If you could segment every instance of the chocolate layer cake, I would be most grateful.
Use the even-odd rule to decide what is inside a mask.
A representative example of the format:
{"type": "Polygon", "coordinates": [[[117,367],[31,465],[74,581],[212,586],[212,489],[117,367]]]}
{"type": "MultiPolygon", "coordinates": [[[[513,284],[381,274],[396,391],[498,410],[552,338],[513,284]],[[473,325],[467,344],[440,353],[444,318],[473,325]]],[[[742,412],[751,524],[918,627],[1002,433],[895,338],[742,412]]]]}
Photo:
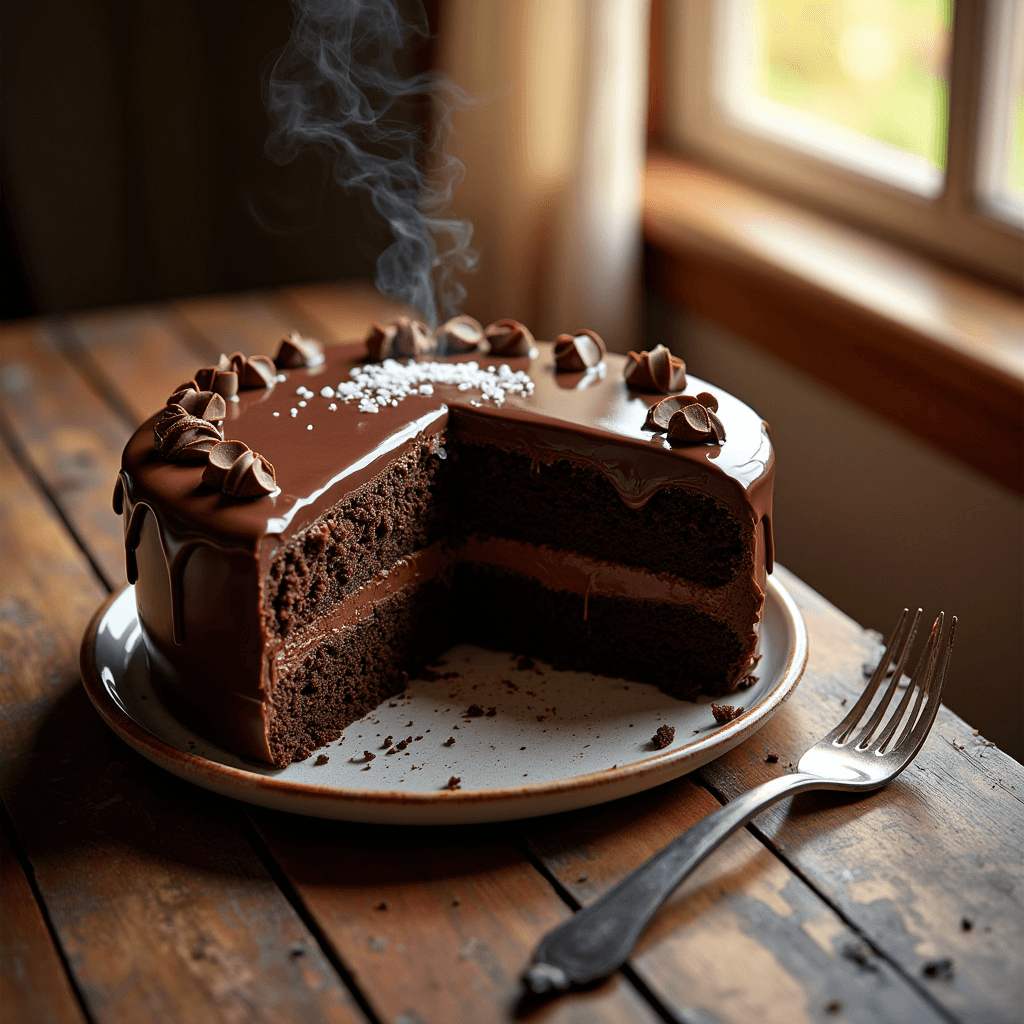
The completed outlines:
{"type": "Polygon", "coordinates": [[[488,354],[368,362],[362,345],[330,347],[321,361],[297,339],[275,368],[255,358],[207,369],[132,437],[125,450],[114,505],[124,515],[128,563],[153,674],[177,712],[200,732],[243,757],[284,766],[338,737],[345,726],[404,688],[408,680],[453,643],[466,641],[538,657],[552,664],[652,683],[680,698],[728,693],[749,671],[771,558],[772,447],[761,418],[731,395],[693,378],[652,379],[662,373],[647,356],[603,356],[580,334],[572,347],[538,343],[527,356],[503,356],[497,335],[488,354]],[[648,380],[698,399],[638,390],[648,380]]]}

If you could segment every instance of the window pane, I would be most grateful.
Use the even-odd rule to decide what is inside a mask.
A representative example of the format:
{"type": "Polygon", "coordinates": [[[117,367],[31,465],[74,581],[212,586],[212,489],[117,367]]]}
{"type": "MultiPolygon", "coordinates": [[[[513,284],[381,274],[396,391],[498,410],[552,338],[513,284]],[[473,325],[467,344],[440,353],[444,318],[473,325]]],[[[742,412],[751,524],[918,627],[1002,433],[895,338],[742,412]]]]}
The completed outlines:
{"type": "Polygon", "coordinates": [[[947,67],[951,36],[951,0],[840,0],[812,4],[797,0],[721,0],[717,43],[723,71],[718,83],[719,97],[728,114],[761,129],[762,134],[926,194],[940,191],[945,161],[948,96],[947,67]]]}
{"type": "Polygon", "coordinates": [[[1002,0],[990,4],[988,11],[987,40],[982,87],[982,132],[979,156],[979,192],[983,203],[991,213],[1012,223],[1024,224],[1024,11],[1019,0],[1002,0]]]}

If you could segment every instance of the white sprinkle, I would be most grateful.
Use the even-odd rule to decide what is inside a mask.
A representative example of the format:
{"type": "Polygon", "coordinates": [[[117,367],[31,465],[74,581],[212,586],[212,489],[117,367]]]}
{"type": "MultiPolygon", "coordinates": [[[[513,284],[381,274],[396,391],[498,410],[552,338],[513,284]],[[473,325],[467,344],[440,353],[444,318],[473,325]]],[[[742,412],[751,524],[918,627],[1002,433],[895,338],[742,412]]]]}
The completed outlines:
{"type": "Polygon", "coordinates": [[[337,411],[338,406],[334,402],[330,403],[328,407],[329,411],[337,411]]]}
{"type": "Polygon", "coordinates": [[[286,380],[286,375],[281,373],[280,373],[275,376],[275,380],[278,382],[282,382],[286,380]]]}
{"type": "Polygon", "coordinates": [[[301,400],[297,403],[298,407],[303,408],[307,406],[307,402],[303,400],[301,400]]]}
{"type": "Polygon", "coordinates": [[[275,410],[272,414],[275,418],[280,416],[280,412],[276,411],[275,410]]]}
{"type": "Polygon", "coordinates": [[[306,428],[309,432],[310,431],[313,429],[313,425],[308,423],[306,428]]]}
{"type": "Polygon", "coordinates": [[[321,389],[320,394],[321,396],[327,398],[335,398],[335,393],[334,389],[328,386],[325,386],[321,389]]]}
{"type": "Polygon", "coordinates": [[[297,412],[298,412],[297,408],[292,407],[289,411],[291,416],[293,418],[297,416],[297,412]]]}

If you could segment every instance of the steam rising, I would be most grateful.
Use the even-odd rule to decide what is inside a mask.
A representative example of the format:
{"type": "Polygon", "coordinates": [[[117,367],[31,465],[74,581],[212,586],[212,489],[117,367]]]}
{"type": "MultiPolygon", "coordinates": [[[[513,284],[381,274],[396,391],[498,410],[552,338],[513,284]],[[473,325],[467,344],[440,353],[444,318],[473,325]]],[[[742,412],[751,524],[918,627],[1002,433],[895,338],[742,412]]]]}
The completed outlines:
{"type": "Polygon", "coordinates": [[[395,240],[378,258],[375,283],[379,291],[407,301],[420,310],[430,326],[458,312],[466,291],[454,274],[474,268],[478,254],[470,248],[472,223],[443,216],[464,173],[464,164],[448,152],[452,110],[470,101],[466,94],[442,74],[434,72],[403,78],[396,69],[395,56],[414,36],[428,36],[427,18],[419,0],[403,4],[411,13],[404,18],[394,0],[290,0],[296,18],[289,42],[271,70],[267,85],[267,107],[273,124],[266,146],[269,157],[281,165],[291,162],[303,149],[312,148],[331,161],[335,181],[347,190],[363,189],[390,226],[395,240]],[[430,140],[426,145],[414,127],[400,119],[396,104],[417,97],[430,98],[435,121],[430,140]],[[436,236],[446,236],[449,246],[439,250],[436,236]]]}

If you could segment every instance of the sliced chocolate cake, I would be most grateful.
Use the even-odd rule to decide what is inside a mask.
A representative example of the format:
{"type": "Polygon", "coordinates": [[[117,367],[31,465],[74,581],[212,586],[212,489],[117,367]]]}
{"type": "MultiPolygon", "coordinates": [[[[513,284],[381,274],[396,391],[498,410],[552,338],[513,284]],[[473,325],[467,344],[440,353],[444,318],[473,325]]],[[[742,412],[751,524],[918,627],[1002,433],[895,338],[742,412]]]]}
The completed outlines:
{"type": "Polygon", "coordinates": [[[298,335],[286,340],[276,362],[238,354],[198,373],[127,443],[114,506],[124,515],[128,563],[153,673],[174,709],[198,731],[244,757],[280,765],[304,758],[391,695],[451,644],[466,641],[537,657],[554,664],[655,684],[678,698],[726,694],[742,682],[753,656],[771,555],[772,448],[762,419],[735,398],[691,376],[664,348],[625,357],[609,354],[591,331],[537,344],[522,326],[505,320],[483,332],[463,317],[432,334],[407,321],[375,329],[367,344],[321,349],[298,335]],[[437,356],[437,341],[459,354],[437,356]]]}

